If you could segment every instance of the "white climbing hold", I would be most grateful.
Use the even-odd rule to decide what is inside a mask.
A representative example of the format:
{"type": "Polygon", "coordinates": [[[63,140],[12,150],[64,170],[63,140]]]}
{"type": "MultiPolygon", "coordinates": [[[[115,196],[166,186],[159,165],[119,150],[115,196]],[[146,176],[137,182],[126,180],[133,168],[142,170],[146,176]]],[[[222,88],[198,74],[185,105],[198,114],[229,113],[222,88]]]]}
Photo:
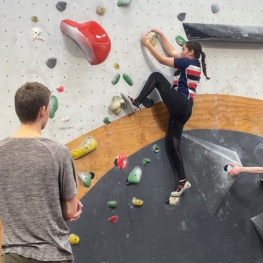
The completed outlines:
{"type": "Polygon", "coordinates": [[[44,41],[44,38],[40,37],[39,35],[41,34],[42,30],[38,28],[33,28],[31,31],[31,39],[34,40],[39,39],[44,41]]]}
{"type": "Polygon", "coordinates": [[[179,197],[175,197],[171,196],[169,198],[169,205],[174,206],[178,203],[179,199],[179,197]]]}
{"type": "Polygon", "coordinates": [[[61,119],[63,122],[69,121],[70,117],[71,116],[67,116],[61,119]]]}

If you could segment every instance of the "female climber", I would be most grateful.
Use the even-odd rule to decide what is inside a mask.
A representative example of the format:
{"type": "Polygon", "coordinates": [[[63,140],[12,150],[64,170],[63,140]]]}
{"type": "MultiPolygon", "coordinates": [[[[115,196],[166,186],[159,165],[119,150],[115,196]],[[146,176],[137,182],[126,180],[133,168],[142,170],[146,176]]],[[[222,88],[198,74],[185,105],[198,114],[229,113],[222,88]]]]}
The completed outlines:
{"type": "Polygon", "coordinates": [[[200,44],[194,41],[189,41],[184,44],[180,53],[176,51],[160,29],[154,28],[150,30],[158,35],[163,48],[169,57],[163,56],[156,48],[151,45],[148,33],[142,35],[141,40],[144,45],[151,53],[158,62],[164,65],[175,68],[172,86],[170,83],[161,73],[155,72],[150,75],[138,97],[134,99],[129,97],[134,107],[140,108],[141,103],[148,108],[154,104],[153,100],[146,97],[156,88],[169,111],[169,119],[168,130],[166,138],[166,148],[173,170],[176,169],[178,176],[178,184],[175,189],[171,194],[171,197],[178,197],[187,189],[191,187],[190,183],[186,178],[183,163],[183,159],[180,150],[180,144],[183,128],[185,124],[191,116],[194,98],[196,94],[196,89],[200,79],[201,71],[201,65],[202,63],[202,70],[207,80],[208,79],[206,71],[205,55],[200,44]],[[201,55],[201,64],[199,60],[201,55]]]}

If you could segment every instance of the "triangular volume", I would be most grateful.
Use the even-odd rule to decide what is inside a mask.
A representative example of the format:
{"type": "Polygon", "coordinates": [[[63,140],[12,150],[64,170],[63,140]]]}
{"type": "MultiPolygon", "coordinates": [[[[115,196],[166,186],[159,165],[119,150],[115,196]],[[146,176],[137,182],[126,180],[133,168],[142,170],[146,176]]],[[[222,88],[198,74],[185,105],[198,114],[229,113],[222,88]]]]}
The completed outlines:
{"type": "Polygon", "coordinates": [[[249,26],[240,26],[230,25],[212,24],[190,23],[183,23],[183,25],[186,35],[189,40],[215,41],[220,41],[243,42],[259,42],[263,43],[263,27],[249,26]]]}
{"type": "Polygon", "coordinates": [[[235,178],[229,176],[227,172],[223,169],[225,165],[232,162],[242,166],[242,165],[238,156],[235,152],[220,146],[186,134],[183,134],[183,144],[184,146],[182,150],[185,161],[185,163],[188,167],[193,178],[202,196],[208,211],[211,215],[217,210],[226,194],[229,190],[235,180],[235,178]]]}
{"type": "Polygon", "coordinates": [[[252,218],[251,219],[252,222],[261,238],[263,241],[263,213],[260,214],[252,218]]]}

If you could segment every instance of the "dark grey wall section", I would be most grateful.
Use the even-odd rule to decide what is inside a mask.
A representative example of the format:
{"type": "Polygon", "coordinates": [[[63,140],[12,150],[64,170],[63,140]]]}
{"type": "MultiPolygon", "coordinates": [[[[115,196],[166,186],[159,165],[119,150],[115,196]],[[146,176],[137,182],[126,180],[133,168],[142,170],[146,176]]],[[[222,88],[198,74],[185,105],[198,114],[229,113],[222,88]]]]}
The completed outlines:
{"type": "MultiPolygon", "coordinates": [[[[263,186],[260,180],[263,176],[257,175],[242,174],[235,181],[213,214],[209,213],[201,192],[191,174],[189,167],[194,170],[196,163],[185,163],[186,173],[192,185],[190,189],[183,194],[177,206],[172,207],[164,203],[176,184],[165,150],[164,139],[157,141],[160,147],[160,152],[155,154],[152,150],[152,144],[129,157],[128,169],[122,170],[113,167],[82,199],[84,205],[82,217],[78,221],[69,224],[72,232],[79,235],[81,240],[79,244],[73,247],[76,263],[115,263],[119,262],[126,263],[175,263],[227,263],[258,263],[263,262],[263,244],[259,234],[250,219],[262,213],[263,186]],[[126,180],[130,172],[136,166],[140,166],[143,172],[140,184],[127,186],[126,180]],[[140,198],[145,202],[142,207],[137,208],[132,205],[132,197],[140,198]],[[113,209],[108,208],[106,203],[112,199],[118,202],[117,208],[113,209]],[[113,215],[118,215],[120,220],[115,224],[111,224],[106,220],[113,215]],[[141,160],[146,157],[151,158],[151,163],[143,166],[141,160]]],[[[214,130],[193,130],[184,133],[236,152],[243,166],[263,166],[263,138],[243,133],[214,130]]],[[[192,147],[191,153],[197,157],[201,150],[186,142],[186,138],[182,138],[182,151],[184,155],[189,152],[186,147],[192,147]]],[[[204,160],[199,163],[196,169],[200,170],[204,169],[209,177],[209,171],[213,171],[214,162],[204,160]]]]}

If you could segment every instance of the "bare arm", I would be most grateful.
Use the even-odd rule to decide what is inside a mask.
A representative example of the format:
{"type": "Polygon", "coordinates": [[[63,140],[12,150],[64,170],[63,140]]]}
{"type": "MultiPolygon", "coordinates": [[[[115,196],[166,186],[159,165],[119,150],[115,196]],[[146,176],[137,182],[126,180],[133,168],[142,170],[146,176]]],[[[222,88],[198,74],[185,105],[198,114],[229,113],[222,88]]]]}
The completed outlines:
{"type": "Polygon", "coordinates": [[[163,56],[156,48],[151,45],[149,41],[149,36],[148,38],[147,34],[143,34],[145,35],[142,35],[141,39],[146,48],[147,48],[159,63],[170,67],[174,67],[174,58],[168,57],[163,56]]]}
{"type": "Polygon", "coordinates": [[[231,177],[232,175],[233,177],[237,176],[240,173],[247,173],[256,174],[263,173],[263,167],[241,167],[235,164],[231,163],[230,165],[233,167],[229,173],[231,177]]]}
{"type": "Polygon", "coordinates": [[[181,57],[180,53],[176,51],[164,34],[160,29],[156,28],[152,28],[151,31],[154,32],[159,35],[161,42],[162,46],[164,50],[170,57],[177,58],[181,58],[181,57]]]}
{"type": "Polygon", "coordinates": [[[78,200],[76,194],[74,197],[69,200],[65,201],[63,201],[62,206],[63,216],[64,216],[66,220],[70,220],[74,218],[74,217],[77,213],[79,209],[79,205],[78,200]]]}

